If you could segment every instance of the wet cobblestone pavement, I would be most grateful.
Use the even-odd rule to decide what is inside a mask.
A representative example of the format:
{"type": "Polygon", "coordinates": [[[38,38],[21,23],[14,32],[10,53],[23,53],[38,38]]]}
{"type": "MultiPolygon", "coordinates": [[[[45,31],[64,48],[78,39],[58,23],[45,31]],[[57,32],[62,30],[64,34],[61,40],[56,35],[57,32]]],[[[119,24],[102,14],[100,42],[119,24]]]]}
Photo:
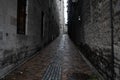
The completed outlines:
{"type": "Polygon", "coordinates": [[[5,80],[86,80],[88,79],[83,79],[83,76],[88,75],[92,75],[93,73],[93,72],[90,68],[85,62],[82,58],[79,53],[79,50],[77,49],[76,48],[70,40],[67,35],[63,35],[58,38],[44,49],[40,51],[38,55],[34,57],[30,60],[28,61],[16,70],[7,76],[5,80]],[[79,74],[79,77],[82,76],[82,77],[78,79],[78,78],[73,78],[77,75],[74,74],[79,74]]]}

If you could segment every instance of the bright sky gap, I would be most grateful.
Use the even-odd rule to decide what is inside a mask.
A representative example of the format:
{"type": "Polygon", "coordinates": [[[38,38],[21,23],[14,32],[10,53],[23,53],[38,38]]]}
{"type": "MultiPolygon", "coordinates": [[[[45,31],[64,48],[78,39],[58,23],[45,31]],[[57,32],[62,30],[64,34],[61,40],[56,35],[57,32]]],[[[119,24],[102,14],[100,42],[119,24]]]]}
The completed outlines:
{"type": "Polygon", "coordinates": [[[65,22],[66,25],[67,21],[67,16],[68,18],[67,14],[68,16],[67,11],[68,0],[64,0],[64,10],[65,22]]]}

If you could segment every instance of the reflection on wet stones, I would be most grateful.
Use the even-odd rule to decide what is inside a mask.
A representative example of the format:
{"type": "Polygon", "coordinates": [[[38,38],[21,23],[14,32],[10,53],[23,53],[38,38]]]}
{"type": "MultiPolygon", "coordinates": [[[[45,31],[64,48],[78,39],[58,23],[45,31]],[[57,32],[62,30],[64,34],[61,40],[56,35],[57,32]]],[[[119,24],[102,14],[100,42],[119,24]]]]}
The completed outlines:
{"type": "Polygon", "coordinates": [[[52,43],[49,45],[44,49],[40,51],[38,55],[32,58],[32,59],[25,63],[20,67],[16,70],[7,76],[5,80],[97,80],[93,78],[89,79],[86,79],[90,77],[87,75],[91,75],[95,73],[92,70],[83,59],[80,54],[78,50],[71,41],[68,36],[69,35],[63,35],[65,36],[61,36],[52,43]],[[85,74],[82,74],[83,73],[85,74]]]}

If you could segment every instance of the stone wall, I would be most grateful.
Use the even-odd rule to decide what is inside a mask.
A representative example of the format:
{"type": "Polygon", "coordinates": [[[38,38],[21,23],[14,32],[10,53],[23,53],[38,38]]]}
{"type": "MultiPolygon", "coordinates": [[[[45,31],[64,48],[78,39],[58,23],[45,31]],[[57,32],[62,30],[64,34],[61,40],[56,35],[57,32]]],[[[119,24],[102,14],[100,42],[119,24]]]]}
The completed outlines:
{"type": "Polygon", "coordinates": [[[59,23],[59,19],[57,19],[61,16],[55,14],[58,14],[58,10],[56,7],[57,5],[55,0],[50,1],[46,0],[27,0],[26,15],[26,30],[25,34],[17,34],[17,0],[0,0],[0,78],[4,76],[5,74],[13,69],[24,61],[26,60],[33,55],[39,50],[56,38],[59,34],[59,28],[60,24],[59,23]],[[42,13],[44,13],[44,23],[43,21],[44,27],[43,25],[44,31],[43,31],[44,36],[41,36],[41,29],[42,20],[41,22],[42,13]]]}
{"type": "Polygon", "coordinates": [[[115,68],[116,76],[117,80],[119,80],[120,78],[120,34],[119,36],[120,30],[120,1],[118,0],[113,0],[113,16],[114,20],[113,18],[114,28],[114,46],[115,60],[115,68]]]}
{"type": "MultiPolygon", "coordinates": [[[[98,71],[105,79],[106,80],[111,80],[112,74],[113,76],[112,69],[112,65],[113,65],[111,57],[111,27],[110,4],[110,0],[80,0],[76,3],[69,3],[69,21],[68,23],[69,31],[71,38],[80,48],[83,53],[88,59],[94,65],[98,71]],[[79,15],[80,17],[80,21],[78,21],[79,15]],[[76,16],[76,12],[78,14],[77,17],[76,16]],[[75,20],[73,21],[72,21],[73,19],[75,20]],[[73,18],[75,18],[76,17],[76,19],[73,18]]],[[[120,78],[120,42],[120,38],[119,34],[120,30],[120,1],[118,0],[113,0],[112,5],[113,3],[113,11],[114,35],[114,42],[115,64],[115,80],[119,80],[120,78]]]]}

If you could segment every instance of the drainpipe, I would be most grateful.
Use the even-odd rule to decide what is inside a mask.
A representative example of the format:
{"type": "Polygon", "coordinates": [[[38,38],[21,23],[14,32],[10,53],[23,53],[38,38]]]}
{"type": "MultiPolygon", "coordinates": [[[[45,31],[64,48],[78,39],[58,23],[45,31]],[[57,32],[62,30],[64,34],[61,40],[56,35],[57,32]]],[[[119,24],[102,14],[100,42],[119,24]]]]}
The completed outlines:
{"type": "Polygon", "coordinates": [[[114,32],[113,19],[113,5],[112,0],[110,0],[110,13],[111,21],[110,19],[111,25],[111,63],[112,75],[111,74],[112,78],[111,80],[115,80],[114,75],[115,77],[115,73],[114,66],[115,68],[114,63],[114,57],[115,59],[114,52],[114,32]]]}

